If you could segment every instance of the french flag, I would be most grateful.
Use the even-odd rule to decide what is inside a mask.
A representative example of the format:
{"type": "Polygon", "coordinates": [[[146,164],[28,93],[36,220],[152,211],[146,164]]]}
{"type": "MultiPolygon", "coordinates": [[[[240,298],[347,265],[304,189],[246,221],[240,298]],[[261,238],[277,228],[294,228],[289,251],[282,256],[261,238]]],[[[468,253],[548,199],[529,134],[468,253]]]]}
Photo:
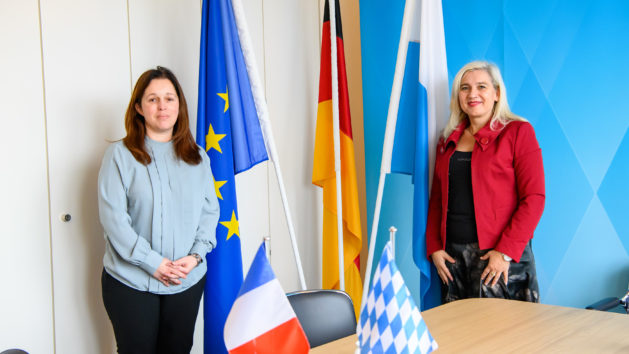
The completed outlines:
{"type": "Polygon", "coordinates": [[[256,254],[252,264],[235,302],[227,318],[224,329],[224,340],[229,353],[307,353],[310,348],[307,338],[279,282],[275,276],[267,259],[264,243],[263,242],[256,254]]]}

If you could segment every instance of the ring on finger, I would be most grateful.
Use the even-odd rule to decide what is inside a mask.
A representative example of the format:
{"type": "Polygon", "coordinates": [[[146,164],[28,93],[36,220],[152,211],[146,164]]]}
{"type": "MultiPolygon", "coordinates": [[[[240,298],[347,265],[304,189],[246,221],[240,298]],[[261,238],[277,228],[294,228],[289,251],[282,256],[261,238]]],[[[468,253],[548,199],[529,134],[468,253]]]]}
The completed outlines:
{"type": "Polygon", "coordinates": [[[490,274],[492,277],[496,275],[496,272],[491,272],[490,274]]]}

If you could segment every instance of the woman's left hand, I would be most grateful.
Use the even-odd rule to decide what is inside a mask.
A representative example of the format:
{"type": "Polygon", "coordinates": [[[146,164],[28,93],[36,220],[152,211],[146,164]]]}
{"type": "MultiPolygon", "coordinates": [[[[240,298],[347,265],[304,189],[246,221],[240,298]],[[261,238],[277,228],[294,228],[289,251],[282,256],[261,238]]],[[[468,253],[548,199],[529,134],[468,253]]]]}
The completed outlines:
{"type": "Polygon", "coordinates": [[[484,281],[484,285],[488,285],[490,281],[492,282],[491,286],[494,286],[502,276],[506,285],[508,282],[508,273],[510,262],[504,260],[502,253],[494,250],[491,250],[484,255],[480,257],[481,260],[485,260],[489,259],[488,265],[486,266],[481,275],[481,281],[484,281]]]}
{"type": "Polygon", "coordinates": [[[197,260],[194,256],[188,255],[174,261],[173,262],[174,265],[179,267],[179,268],[183,273],[187,274],[194,268],[198,265],[198,261],[197,260]]]}

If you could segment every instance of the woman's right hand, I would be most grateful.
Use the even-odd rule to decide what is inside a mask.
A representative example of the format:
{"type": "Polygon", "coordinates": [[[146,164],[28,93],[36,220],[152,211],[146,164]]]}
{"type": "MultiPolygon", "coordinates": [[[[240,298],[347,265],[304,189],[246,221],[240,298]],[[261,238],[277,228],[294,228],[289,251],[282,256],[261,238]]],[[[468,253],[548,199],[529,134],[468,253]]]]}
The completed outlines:
{"type": "Polygon", "coordinates": [[[443,283],[446,284],[450,281],[453,281],[453,278],[445,262],[455,263],[455,259],[450,256],[445,250],[440,250],[435,252],[431,256],[432,260],[443,283]]]}
{"type": "Polygon", "coordinates": [[[164,258],[153,275],[156,279],[163,283],[165,286],[169,286],[171,284],[177,285],[181,284],[180,278],[184,278],[187,276],[180,270],[180,266],[174,264],[173,262],[166,258],[164,258]]]}

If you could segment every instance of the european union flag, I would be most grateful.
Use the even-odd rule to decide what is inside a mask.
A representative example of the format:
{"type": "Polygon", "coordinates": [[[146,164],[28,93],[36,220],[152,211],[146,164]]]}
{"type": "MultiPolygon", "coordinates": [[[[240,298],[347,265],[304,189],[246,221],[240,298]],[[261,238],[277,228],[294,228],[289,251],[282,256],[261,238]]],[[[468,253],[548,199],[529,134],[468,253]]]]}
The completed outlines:
{"type": "Polygon", "coordinates": [[[268,158],[253,98],[230,0],[204,0],[202,8],[202,23],[197,126],[197,143],[205,149],[210,159],[220,206],[220,217],[216,232],[217,247],[206,256],[208,270],[204,298],[204,353],[227,352],[223,338],[223,329],[228,314],[237,296],[243,280],[242,260],[235,183],[235,174],[246,170],[268,158]]]}

